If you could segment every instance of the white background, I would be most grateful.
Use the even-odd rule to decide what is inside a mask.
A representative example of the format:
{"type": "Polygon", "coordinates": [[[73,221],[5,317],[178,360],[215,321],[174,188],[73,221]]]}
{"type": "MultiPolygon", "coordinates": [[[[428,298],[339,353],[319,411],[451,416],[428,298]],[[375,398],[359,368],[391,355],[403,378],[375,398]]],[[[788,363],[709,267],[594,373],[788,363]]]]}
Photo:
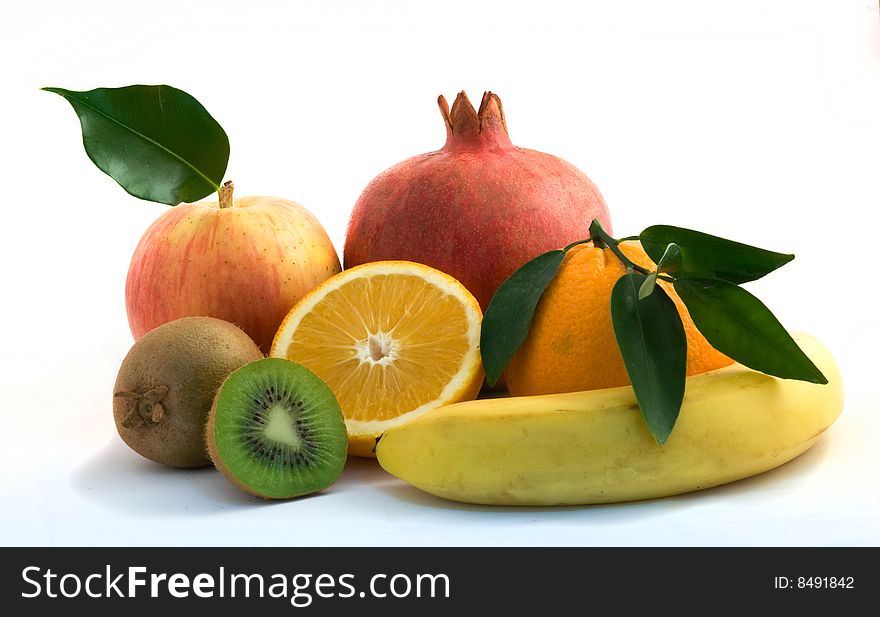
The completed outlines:
{"type": "Polygon", "coordinates": [[[143,2],[4,1],[0,10],[0,135],[2,322],[0,365],[0,544],[472,545],[877,545],[880,541],[880,423],[877,370],[878,206],[880,202],[880,24],[876,0],[542,2],[143,2]],[[440,147],[446,134],[434,99],[465,89],[477,101],[485,88],[501,94],[514,143],[560,155],[582,169],[597,183],[610,206],[618,235],[634,234],[651,223],[679,224],[797,254],[792,265],[751,286],[789,328],[815,334],[833,350],[845,374],[847,401],[842,417],[813,450],[782,468],[752,479],[690,495],[642,503],[561,509],[495,509],[454,504],[424,495],[385,474],[371,461],[352,461],[340,482],[322,495],[286,503],[267,503],[241,495],[214,470],[172,471],[139,458],[117,439],[110,410],[115,373],[131,342],[122,293],[129,259],[141,233],[167,207],[135,200],[95,168],[83,152],[78,123],[68,104],[39,86],[82,88],[168,82],[196,96],[225,127],[233,145],[229,171],[239,194],[275,194],[302,202],[320,218],[340,253],[348,214],[360,191],[374,175],[403,158],[440,147]]]}

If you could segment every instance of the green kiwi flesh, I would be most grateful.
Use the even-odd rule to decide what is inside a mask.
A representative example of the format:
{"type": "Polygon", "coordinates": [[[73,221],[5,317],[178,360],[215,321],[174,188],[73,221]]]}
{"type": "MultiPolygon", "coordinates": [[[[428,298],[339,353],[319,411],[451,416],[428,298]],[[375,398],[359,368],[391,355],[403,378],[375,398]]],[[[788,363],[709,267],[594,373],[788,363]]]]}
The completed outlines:
{"type": "Polygon", "coordinates": [[[207,434],[208,449],[215,465],[231,482],[244,491],[265,498],[284,499],[313,493],[329,487],[341,476],[347,455],[347,436],[342,412],[334,395],[322,380],[304,366],[284,359],[266,358],[248,364],[232,373],[226,380],[218,392],[209,415],[207,434]]]}
{"type": "Polygon", "coordinates": [[[114,387],[113,410],[116,427],[121,438],[134,451],[153,461],[174,467],[187,468],[211,465],[205,438],[205,427],[216,392],[230,373],[246,364],[262,357],[260,350],[248,335],[231,323],[211,317],[186,317],[166,323],[149,332],[136,342],[123,360],[114,387]]]}

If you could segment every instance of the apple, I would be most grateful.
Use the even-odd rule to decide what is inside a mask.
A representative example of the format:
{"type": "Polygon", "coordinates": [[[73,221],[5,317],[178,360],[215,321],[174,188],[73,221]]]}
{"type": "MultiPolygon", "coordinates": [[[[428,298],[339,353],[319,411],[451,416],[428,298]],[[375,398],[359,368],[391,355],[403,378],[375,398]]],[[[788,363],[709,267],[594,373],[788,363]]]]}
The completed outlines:
{"type": "Polygon", "coordinates": [[[126,281],[126,307],[131,330],[136,340],[157,326],[186,316],[211,316],[234,323],[254,339],[264,353],[268,352],[277,328],[291,307],[308,292],[341,269],[337,253],[319,221],[300,204],[280,198],[259,196],[233,199],[231,182],[221,188],[219,202],[204,201],[173,207],[155,221],[142,236],[132,258],[126,281]]]}

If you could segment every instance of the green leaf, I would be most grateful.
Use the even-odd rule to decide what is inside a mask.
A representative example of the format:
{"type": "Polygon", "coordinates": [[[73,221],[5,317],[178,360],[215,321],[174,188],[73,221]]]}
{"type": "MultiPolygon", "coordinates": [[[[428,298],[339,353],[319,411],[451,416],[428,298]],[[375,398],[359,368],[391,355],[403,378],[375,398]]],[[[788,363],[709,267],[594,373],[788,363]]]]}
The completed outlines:
{"type": "Polygon", "coordinates": [[[187,93],[166,85],[134,85],[120,88],[102,88],[81,92],[49,87],[42,89],[61,95],[72,105],[80,120],[85,150],[93,162],[131,194],[142,199],[173,205],[183,202],[197,201],[218,190],[225,174],[229,156],[229,141],[223,129],[199,102],[187,93]]]}
{"type": "Polygon", "coordinates": [[[648,273],[645,279],[639,288],[638,299],[642,300],[653,293],[659,273],[675,272],[681,264],[681,253],[679,248],[676,244],[672,243],[667,246],[662,256],[656,263],[656,271],[648,273]]]}
{"type": "Polygon", "coordinates": [[[755,370],[779,377],[823,384],[827,383],[825,376],[804,353],[783,326],[763,303],[747,291],[728,281],[706,278],[680,278],[674,284],[675,290],[684,302],[695,325],[713,347],[740,363],[755,370]]]}
{"type": "Polygon", "coordinates": [[[638,300],[643,300],[652,294],[656,285],[657,275],[656,271],[647,275],[639,288],[638,295],[638,300]]]}
{"type": "Polygon", "coordinates": [[[677,271],[681,268],[682,260],[682,255],[680,247],[674,243],[668,244],[661,257],[657,263],[657,273],[673,273],[677,271]]]}
{"type": "Polygon", "coordinates": [[[686,335],[678,312],[674,303],[661,287],[657,286],[652,294],[640,300],[637,293],[647,277],[638,273],[628,273],[621,277],[614,286],[611,297],[611,316],[617,342],[643,416],[650,431],[659,445],[664,445],[677,419],[684,396],[686,376],[686,335]]]}
{"type": "Polygon", "coordinates": [[[566,250],[555,250],[543,254],[526,263],[505,280],[493,296],[483,318],[481,333],[481,352],[483,364],[489,385],[494,385],[500,378],[510,360],[527,336],[536,307],[544,291],[554,277],[565,255],[566,250]]]}
{"type": "Polygon", "coordinates": [[[736,283],[742,283],[760,278],[794,259],[794,255],[774,252],[685,228],[663,225],[657,225],[646,228],[640,235],[640,241],[647,254],[657,263],[670,243],[680,246],[681,256],[681,264],[677,274],[684,277],[709,278],[717,278],[736,283]]]}

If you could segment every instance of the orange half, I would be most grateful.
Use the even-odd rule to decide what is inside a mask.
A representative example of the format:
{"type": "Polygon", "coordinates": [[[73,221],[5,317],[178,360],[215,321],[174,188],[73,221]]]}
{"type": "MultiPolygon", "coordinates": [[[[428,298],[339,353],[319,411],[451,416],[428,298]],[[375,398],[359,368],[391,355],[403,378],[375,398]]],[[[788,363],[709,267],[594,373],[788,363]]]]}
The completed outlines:
{"type": "Polygon", "coordinates": [[[475,398],[479,392],[483,378],[479,344],[482,314],[478,302],[456,279],[434,268],[408,261],[381,261],[362,265],[333,276],[299,301],[285,317],[273,341],[270,355],[288,359],[304,365],[324,380],[334,393],[343,411],[349,436],[349,453],[361,456],[372,456],[376,439],[384,430],[444,405],[475,398]]]}

